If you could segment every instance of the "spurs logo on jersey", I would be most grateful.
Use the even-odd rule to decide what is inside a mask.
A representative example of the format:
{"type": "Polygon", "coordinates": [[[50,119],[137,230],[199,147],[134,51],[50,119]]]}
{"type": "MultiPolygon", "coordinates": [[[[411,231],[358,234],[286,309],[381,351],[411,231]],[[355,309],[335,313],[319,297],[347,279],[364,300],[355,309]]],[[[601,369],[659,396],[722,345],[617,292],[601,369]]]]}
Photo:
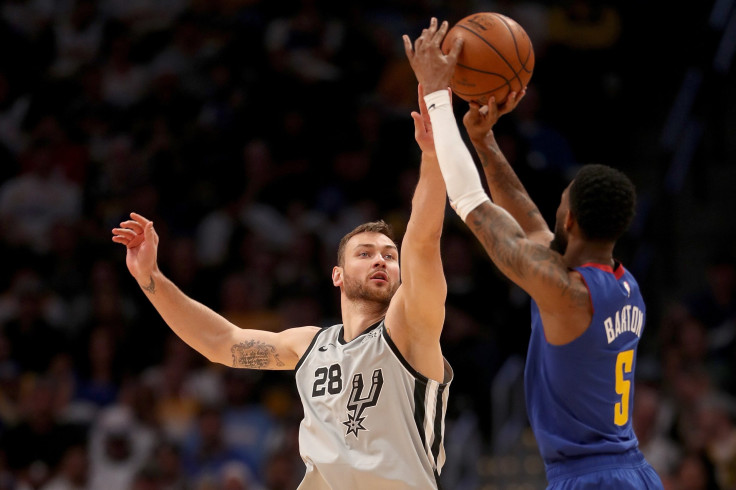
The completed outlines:
{"type": "Polygon", "coordinates": [[[383,377],[381,369],[376,369],[373,373],[370,390],[366,398],[361,398],[364,384],[362,373],[355,374],[353,378],[352,387],[347,407],[348,411],[348,421],[341,422],[347,427],[346,437],[352,432],[358,438],[360,430],[367,430],[362,424],[366,417],[363,414],[364,410],[377,404],[383,384],[383,377]]]}
{"type": "Polygon", "coordinates": [[[445,460],[444,445],[444,420],[452,371],[445,360],[444,383],[424,377],[408,364],[389,336],[384,324],[381,320],[350,341],[344,341],[343,326],[339,324],[319,331],[296,367],[296,381],[304,411],[304,418],[300,426],[299,439],[300,452],[306,466],[306,472],[299,490],[332,488],[337,489],[366,490],[385,489],[426,490],[439,488],[439,475],[445,460]]]}

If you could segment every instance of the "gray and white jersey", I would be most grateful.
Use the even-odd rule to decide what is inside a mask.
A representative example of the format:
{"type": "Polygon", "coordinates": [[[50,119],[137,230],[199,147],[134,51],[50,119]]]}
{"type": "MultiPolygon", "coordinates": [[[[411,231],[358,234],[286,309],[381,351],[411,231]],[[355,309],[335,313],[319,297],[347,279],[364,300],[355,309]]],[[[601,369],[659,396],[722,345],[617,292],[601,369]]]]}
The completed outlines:
{"type": "Polygon", "coordinates": [[[454,372],[444,359],[444,384],[429,379],[415,371],[404,359],[386,331],[382,320],[348,343],[344,341],[342,325],[334,325],[319,332],[296,367],[296,381],[304,409],[299,436],[300,454],[306,465],[306,474],[298,490],[355,490],[428,489],[439,488],[439,475],[445,460],[443,440],[444,424],[449,388],[454,372]]]}

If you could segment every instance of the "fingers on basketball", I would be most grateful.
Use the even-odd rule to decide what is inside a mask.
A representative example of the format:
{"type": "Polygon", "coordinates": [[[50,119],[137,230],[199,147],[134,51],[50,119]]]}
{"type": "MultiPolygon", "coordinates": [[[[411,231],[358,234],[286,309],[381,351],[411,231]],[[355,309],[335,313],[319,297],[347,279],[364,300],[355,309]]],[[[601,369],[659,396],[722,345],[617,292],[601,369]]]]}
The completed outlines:
{"type": "Polygon", "coordinates": [[[528,85],[533,72],[535,60],[533,46],[525,30],[513,19],[494,12],[483,12],[468,16],[462,19],[449,30],[442,44],[443,53],[450,54],[455,47],[457,38],[462,38],[463,42],[451,82],[452,91],[466,101],[476,100],[484,104],[492,94],[500,105],[504,102],[510,92],[519,92],[528,85]]]}

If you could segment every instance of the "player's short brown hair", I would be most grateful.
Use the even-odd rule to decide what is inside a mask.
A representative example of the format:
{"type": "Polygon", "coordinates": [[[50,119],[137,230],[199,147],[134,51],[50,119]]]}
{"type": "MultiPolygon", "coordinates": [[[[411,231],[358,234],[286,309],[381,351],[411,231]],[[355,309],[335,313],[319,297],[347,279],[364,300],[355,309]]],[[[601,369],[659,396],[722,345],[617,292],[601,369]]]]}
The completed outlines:
{"type": "Polygon", "coordinates": [[[349,240],[354,236],[361,233],[370,232],[380,233],[386,236],[390,239],[395,242],[395,240],[392,228],[389,224],[382,220],[364,223],[358,226],[344,236],[340,241],[337,253],[337,263],[341,268],[344,264],[345,248],[349,240]]]}

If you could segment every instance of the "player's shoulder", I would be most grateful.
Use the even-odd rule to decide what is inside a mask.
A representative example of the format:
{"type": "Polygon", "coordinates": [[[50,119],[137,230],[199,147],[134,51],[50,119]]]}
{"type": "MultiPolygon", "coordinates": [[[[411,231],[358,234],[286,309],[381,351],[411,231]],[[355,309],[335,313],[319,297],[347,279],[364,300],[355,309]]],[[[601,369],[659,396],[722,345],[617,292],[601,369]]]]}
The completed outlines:
{"type": "Polygon", "coordinates": [[[591,294],[589,281],[578,268],[568,270],[568,288],[566,294],[564,295],[567,299],[570,307],[579,308],[589,309],[591,304],[591,294]]]}
{"type": "Polygon", "coordinates": [[[294,368],[296,372],[304,363],[308,356],[325,332],[329,331],[330,327],[305,326],[291,329],[293,337],[292,348],[298,359],[294,368]]]}
{"type": "Polygon", "coordinates": [[[300,354],[304,352],[323,329],[317,326],[304,326],[300,327],[295,327],[282,331],[280,335],[284,337],[294,352],[300,354]]]}

